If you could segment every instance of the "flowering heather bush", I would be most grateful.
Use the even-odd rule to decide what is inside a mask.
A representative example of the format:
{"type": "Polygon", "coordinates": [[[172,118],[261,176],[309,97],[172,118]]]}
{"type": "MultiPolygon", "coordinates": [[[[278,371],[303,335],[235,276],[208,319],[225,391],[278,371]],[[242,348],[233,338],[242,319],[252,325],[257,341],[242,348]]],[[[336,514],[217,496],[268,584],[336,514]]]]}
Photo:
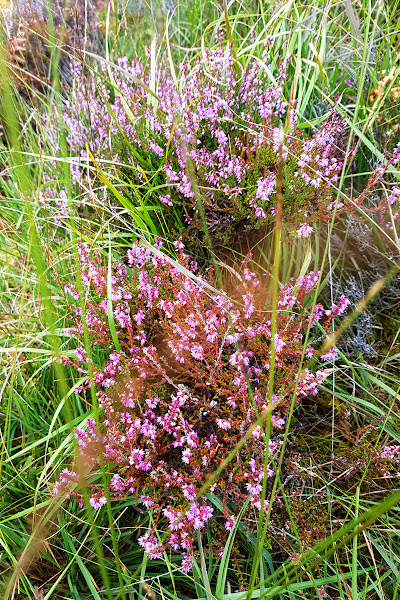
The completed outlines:
{"type": "MultiPolygon", "coordinates": [[[[314,374],[308,368],[299,373],[305,331],[319,320],[326,330],[335,316],[342,314],[349,302],[343,296],[329,311],[317,304],[312,315],[308,299],[318,280],[318,273],[313,272],[281,287],[279,294],[275,354],[272,435],[267,441],[265,420],[254,422],[267,409],[271,355],[271,318],[267,276],[259,278],[249,269],[249,258],[244,263],[235,297],[229,298],[225,292],[212,292],[213,272],[194,280],[184,275],[160,252],[156,256],[137,243],[128,251],[127,264],[115,265],[111,281],[112,310],[120,351],[114,345],[107,312],[107,274],[102,258],[82,244],[80,251],[86,307],[85,316],[91,343],[104,349],[108,356],[102,366],[93,364],[94,383],[103,413],[100,432],[93,420],[88,420],[86,431],[76,430],[81,459],[90,468],[99,466],[99,442],[110,477],[109,494],[113,500],[132,495],[153,513],[153,529],[138,540],[151,558],[160,557],[165,548],[184,551],[183,570],[189,570],[192,563],[194,530],[202,529],[214,515],[214,508],[206,497],[196,497],[200,488],[254,423],[251,436],[230,464],[209,489],[222,503],[225,528],[221,538],[222,545],[245,501],[249,499],[248,516],[254,518],[260,510],[265,452],[270,457],[266,477],[273,477],[272,461],[279,454],[281,441],[277,435],[285,423],[285,416],[294,391],[297,399],[315,394],[328,373],[319,366],[314,374]],[[157,539],[155,531],[161,518],[169,532],[162,542],[157,539]]],[[[54,489],[55,494],[63,490],[83,503],[82,493],[72,484],[81,482],[76,472],[65,469],[54,489]]],[[[106,502],[102,485],[89,484],[90,504],[97,509],[106,502]]],[[[74,364],[81,373],[88,373],[88,359],[84,348],[78,347],[74,364]]],[[[190,261],[180,241],[176,243],[181,264],[194,275],[198,266],[190,261]]],[[[75,325],[70,334],[79,339],[83,332],[80,306],[72,305],[75,325]]],[[[80,293],[71,285],[66,285],[66,292],[78,303],[80,293]]],[[[315,353],[311,344],[305,349],[308,358],[315,353]]],[[[336,352],[330,352],[323,360],[330,360],[336,352]]],[[[271,499],[267,494],[266,510],[271,499]]]]}
{"type": "MultiPolygon", "coordinates": [[[[170,233],[201,239],[202,226],[193,185],[195,179],[205,211],[207,225],[216,244],[229,242],[236,234],[256,229],[274,218],[275,210],[277,164],[283,154],[283,212],[294,224],[299,236],[309,235],[312,230],[309,224],[320,219],[329,219],[332,203],[331,190],[342,164],[334,155],[336,138],[341,132],[341,123],[332,111],[321,128],[309,137],[297,126],[298,113],[294,104],[290,109],[283,95],[284,74],[275,73],[275,84],[269,83],[263,62],[254,60],[239,74],[232,53],[219,48],[208,50],[192,64],[185,62],[179,66],[179,81],[177,85],[166,67],[156,65],[154,86],[150,65],[134,60],[130,65],[126,58],[120,58],[114,71],[115,87],[107,83],[108,75],[105,70],[97,76],[89,77],[77,62],[73,65],[76,81],[72,96],[63,109],[62,122],[66,128],[70,151],[77,159],[72,168],[73,177],[79,183],[88,174],[79,167],[80,156],[87,165],[86,142],[98,161],[108,159],[127,166],[118,168],[126,180],[139,186],[140,196],[152,202],[161,202],[170,233]],[[282,121],[287,122],[282,139],[282,121]],[[148,91],[155,88],[156,98],[148,91]]],[[[131,201],[136,205],[138,201],[133,193],[131,201]]],[[[262,58],[268,61],[268,48],[262,58]]]]}

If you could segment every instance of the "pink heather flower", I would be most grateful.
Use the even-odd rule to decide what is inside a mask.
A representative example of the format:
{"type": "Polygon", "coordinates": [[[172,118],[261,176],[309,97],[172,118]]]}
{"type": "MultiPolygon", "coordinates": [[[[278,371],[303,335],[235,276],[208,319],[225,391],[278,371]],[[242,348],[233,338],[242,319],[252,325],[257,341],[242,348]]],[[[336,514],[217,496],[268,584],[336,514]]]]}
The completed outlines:
{"type": "Polygon", "coordinates": [[[386,446],[382,452],[381,453],[381,458],[385,458],[391,460],[395,459],[395,458],[399,457],[400,453],[400,446],[398,445],[396,446],[386,446]]]}
{"type": "MultiPolygon", "coordinates": [[[[338,210],[344,206],[344,203],[342,202],[338,202],[336,205],[338,210]]],[[[327,211],[331,211],[333,208],[333,203],[329,203],[327,207],[327,211]]]]}
{"type": "Polygon", "coordinates": [[[276,415],[272,415],[271,417],[271,421],[273,424],[275,426],[280,429],[282,429],[285,424],[285,420],[284,419],[279,417],[276,415]]]}
{"type": "Polygon", "coordinates": [[[75,287],[70,284],[68,284],[64,286],[64,289],[65,293],[71,295],[74,300],[78,302],[79,302],[79,294],[75,287]]]}
{"type": "Polygon", "coordinates": [[[241,334],[236,332],[237,333],[229,334],[226,336],[226,340],[228,344],[236,344],[236,342],[240,340],[241,336],[241,334]]]}
{"type": "Polygon", "coordinates": [[[318,281],[320,273],[320,271],[316,271],[314,272],[310,271],[307,275],[299,277],[297,281],[298,288],[306,293],[307,293],[314,287],[315,287],[318,281]]]}
{"type": "Polygon", "coordinates": [[[249,364],[249,354],[244,351],[242,352],[236,352],[231,355],[229,359],[229,361],[230,365],[235,366],[239,366],[243,365],[248,366],[249,364]]]}
{"type": "Polygon", "coordinates": [[[298,381],[297,394],[298,396],[317,395],[318,391],[318,387],[324,382],[327,376],[327,372],[323,369],[319,369],[315,375],[308,369],[306,368],[303,373],[295,377],[298,381]]]}
{"type": "MultiPolygon", "coordinates": [[[[262,63],[252,60],[238,79],[232,52],[213,48],[201,63],[185,61],[179,65],[180,89],[178,94],[168,68],[162,63],[156,65],[155,75],[160,99],[153,112],[149,107],[149,96],[146,89],[132,81],[132,77],[147,81],[150,66],[149,61],[119,59],[120,70],[115,75],[116,92],[114,100],[108,90],[102,72],[90,79],[80,65],[72,64],[76,84],[70,100],[63,108],[62,121],[67,133],[68,148],[76,158],[71,166],[71,174],[77,182],[82,180],[84,170],[82,166],[86,141],[90,135],[100,155],[117,159],[115,142],[124,134],[137,153],[150,156],[164,193],[157,197],[171,216],[171,204],[183,209],[182,219],[194,219],[188,213],[196,214],[193,190],[187,168],[186,151],[192,160],[195,174],[204,188],[206,210],[212,208],[216,194],[223,193],[227,201],[227,209],[232,209],[238,196],[246,200],[249,181],[246,176],[255,174],[255,194],[260,206],[255,209],[258,216],[265,218],[264,205],[271,200],[276,191],[276,177],[273,171],[261,171],[257,153],[264,148],[275,154],[282,149],[285,161],[291,145],[291,155],[298,167],[296,174],[314,187],[328,191],[340,168],[340,162],[331,155],[336,133],[341,130],[341,124],[332,122],[333,112],[320,130],[308,137],[302,135],[300,130],[296,130],[298,114],[296,107],[289,108],[281,95],[286,74],[284,65],[273,86],[264,76],[262,63]],[[243,139],[235,122],[237,117],[250,124],[243,139]],[[290,128],[283,137],[282,128],[275,125],[287,113],[290,128]],[[123,96],[135,118],[128,118],[121,102],[123,96]],[[110,102],[117,117],[118,125],[111,116],[103,97],[110,102]]],[[[42,193],[44,206],[48,206],[52,196],[57,197],[59,218],[68,213],[65,191],[59,185],[46,186],[42,193]]],[[[149,191],[149,183],[141,173],[136,173],[145,190],[149,191]]],[[[48,165],[47,183],[57,178],[54,170],[48,165]]],[[[58,148],[58,136],[54,134],[50,141],[54,149],[58,148]]],[[[326,194],[322,193],[316,204],[324,206],[326,194]]],[[[264,60],[268,65],[270,49],[265,48],[264,60]]],[[[85,258],[90,252],[85,248],[85,258]]]]}
{"type": "Polygon", "coordinates": [[[155,439],[156,437],[157,432],[156,427],[155,427],[146,420],[143,424],[140,431],[146,438],[155,439]]]}
{"type": "Polygon", "coordinates": [[[345,296],[341,295],[337,304],[332,306],[332,312],[334,315],[341,316],[346,310],[350,303],[349,299],[345,296]]]}
{"type": "Polygon", "coordinates": [[[75,354],[78,360],[82,361],[83,362],[87,362],[87,354],[85,348],[81,347],[80,347],[75,350],[75,354]]]}
{"type": "Polygon", "coordinates": [[[162,194],[158,196],[159,200],[160,200],[169,206],[173,207],[173,201],[172,203],[171,196],[169,195],[164,195],[162,194]]]}
{"type": "Polygon", "coordinates": [[[332,361],[336,359],[338,355],[338,350],[335,348],[331,348],[326,354],[322,355],[321,356],[321,360],[328,361],[332,361]]]}
{"type": "Polygon", "coordinates": [[[225,146],[228,141],[228,138],[223,130],[219,129],[215,132],[215,136],[217,139],[219,144],[225,146]]]}
{"type": "Polygon", "coordinates": [[[115,474],[112,478],[110,483],[113,490],[117,492],[122,493],[124,492],[126,487],[124,482],[121,478],[119,474],[115,474]]]}
{"type": "Polygon", "coordinates": [[[141,309],[139,309],[135,315],[133,317],[135,321],[136,321],[138,325],[141,325],[144,320],[145,316],[145,314],[143,310],[141,309]]]}
{"type": "Polygon", "coordinates": [[[95,498],[97,497],[91,497],[89,501],[90,505],[95,509],[98,509],[105,505],[106,503],[107,502],[105,497],[95,498]]]}
{"type": "Polygon", "coordinates": [[[262,485],[253,483],[246,483],[246,487],[249,493],[253,495],[259,495],[262,491],[262,485]]]}
{"type": "Polygon", "coordinates": [[[240,353],[238,352],[236,352],[232,354],[229,359],[229,362],[232,366],[236,366],[240,365],[240,353]]]}
{"type": "Polygon", "coordinates": [[[253,313],[255,307],[254,306],[254,296],[250,292],[245,295],[243,295],[244,307],[245,311],[244,316],[245,319],[249,319],[253,313]]]}
{"type": "Polygon", "coordinates": [[[52,493],[55,495],[59,495],[57,494],[61,493],[61,485],[62,485],[60,481],[57,481],[54,485],[52,489],[52,493]]]}
{"type": "Polygon", "coordinates": [[[182,238],[181,236],[178,240],[173,242],[174,245],[177,250],[181,250],[184,249],[184,244],[182,242],[182,238]]]}
{"type": "Polygon", "coordinates": [[[152,151],[159,156],[163,156],[164,154],[164,152],[162,148],[157,144],[153,141],[150,141],[150,144],[149,144],[152,151]]]}
{"type": "MultiPolygon", "coordinates": [[[[63,490],[63,485],[61,484],[70,484],[76,482],[77,482],[77,473],[73,471],[69,471],[66,467],[61,473],[60,476],[60,480],[54,484],[53,490],[53,494],[57,495],[58,494],[63,490]]],[[[67,497],[69,497],[69,494],[67,494],[67,497]]]]}
{"type": "Polygon", "coordinates": [[[204,348],[199,344],[193,344],[190,351],[193,357],[197,360],[203,360],[204,356],[204,348]]]}
{"type": "Polygon", "coordinates": [[[177,533],[172,533],[169,538],[169,544],[173,549],[178,550],[179,550],[180,546],[180,542],[179,544],[180,539],[177,533]]]}
{"type": "Polygon", "coordinates": [[[78,475],[74,472],[76,471],[71,471],[68,469],[63,469],[60,476],[61,481],[67,482],[70,481],[77,481],[78,475]]]}
{"type": "Polygon", "coordinates": [[[396,146],[393,153],[391,161],[394,164],[399,160],[400,156],[400,141],[396,146]]]}
{"type": "Polygon", "coordinates": [[[293,286],[287,284],[281,288],[281,291],[280,296],[278,300],[278,307],[282,309],[289,307],[293,307],[296,302],[296,296],[292,294],[293,290],[293,286]]]}
{"type": "Polygon", "coordinates": [[[391,192],[387,200],[389,205],[393,205],[399,198],[400,194],[400,188],[396,186],[395,186],[391,192]]]}
{"type": "Polygon", "coordinates": [[[140,464],[144,455],[144,450],[136,448],[133,448],[131,452],[129,459],[129,464],[130,464],[136,467],[140,464]]]}
{"type": "Polygon", "coordinates": [[[275,442],[270,439],[269,442],[268,447],[269,445],[269,454],[272,455],[275,453],[278,446],[276,442],[275,442]]]}
{"type": "Polygon", "coordinates": [[[227,531],[231,531],[233,528],[235,524],[235,518],[232,514],[225,522],[225,528],[227,531]]]}
{"type": "Polygon", "coordinates": [[[186,515],[186,517],[191,523],[194,530],[196,530],[201,529],[204,525],[204,521],[202,517],[202,515],[197,503],[193,503],[190,508],[190,509],[186,515]]]}
{"type": "Polygon", "coordinates": [[[259,439],[262,435],[262,430],[260,426],[258,424],[254,429],[252,433],[252,435],[255,439],[259,439]]]}
{"type": "Polygon", "coordinates": [[[243,270],[243,276],[245,280],[249,282],[252,281],[253,278],[255,278],[255,273],[249,270],[249,269],[246,265],[243,270]]]}
{"type": "Polygon", "coordinates": [[[159,402],[159,398],[157,397],[153,397],[155,398],[147,398],[146,401],[147,406],[151,409],[155,409],[159,402]]]}
{"type": "Polygon", "coordinates": [[[155,536],[148,533],[138,538],[138,542],[141,547],[143,547],[146,553],[150,559],[162,558],[163,553],[163,549],[162,545],[158,543],[157,539],[155,536]]]}
{"type": "Polygon", "coordinates": [[[286,347],[286,344],[282,338],[277,334],[275,334],[274,341],[274,350],[276,354],[279,354],[282,350],[285,345],[286,347]]]}
{"type": "Polygon", "coordinates": [[[266,214],[264,210],[260,207],[259,206],[255,206],[255,210],[254,213],[257,218],[262,218],[266,219],[266,214]]]}
{"type": "Polygon", "coordinates": [[[163,514],[167,518],[169,522],[169,526],[172,531],[175,531],[182,528],[181,512],[179,511],[174,510],[170,505],[162,510],[163,514]]]}
{"type": "Polygon", "coordinates": [[[230,428],[231,430],[232,425],[230,421],[226,419],[218,419],[216,420],[217,426],[226,431],[228,431],[230,428]]]}
{"type": "Polygon", "coordinates": [[[154,503],[152,499],[149,496],[145,495],[141,495],[140,498],[141,503],[145,505],[148,509],[149,508],[154,505],[154,503]]]}
{"type": "Polygon", "coordinates": [[[314,306],[314,310],[312,316],[309,317],[311,323],[310,327],[314,327],[315,323],[320,321],[321,318],[324,313],[324,308],[321,304],[317,304],[314,306]]]}
{"type": "Polygon", "coordinates": [[[191,570],[193,565],[193,561],[192,556],[186,553],[183,553],[182,567],[182,571],[185,573],[187,573],[191,570]]]}
{"type": "Polygon", "coordinates": [[[111,353],[109,357],[111,362],[113,366],[115,366],[119,365],[120,361],[120,354],[115,351],[112,353],[111,353]]]}
{"type": "Polygon", "coordinates": [[[257,185],[256,196],[259,199],[263,201],[269,201],[270,197],[276,190],[276,178],[274,173],[270,173],[270,175],[265,178],[261,178],[257,181],[257,185]]]}
{"type": "Polygon", "coordinates": [[[304,224],[297,230],[298,238],[304,237],[302,238],[306,238],[308,237],[313,233],[313,229],[310,225],[304,224]]]}
{"type": "Polygon", "coordinates": [[[192,545],[192,541],[190,537],[188,532],[182,532],[181,535],[181,545],[183,549],[190,550],[192,545]]]}
{"type": "Polygon", "coordinates": [[[183,484],[182,487],[183,493],[187,500],[192,501],[196,498],[196,492],[192,484],[188,485],[189,484],[183,484]]]}
{"type": "Polygon", "coordinates": [[[192,451],[189,449],[191,448],[186,448],[182,453],[182,461],[187,464],[191,463],[190,462],[190,458],[192,455],[192,451]]]}
{"type": "Polygon", "coordinates": [[[196,432],[192,431],[188,433],[186,437],[186,442],[189,446],[193,448],[197,447],[198,436],[196,432]]]}
{"type": "Polygon", "coordinates": [[[214,509],[212,507],[208,506],[202,506],[201,509],[201,514],[202,518],[204,521],[205,522],[211,519],[214,513],[214,509]]]}

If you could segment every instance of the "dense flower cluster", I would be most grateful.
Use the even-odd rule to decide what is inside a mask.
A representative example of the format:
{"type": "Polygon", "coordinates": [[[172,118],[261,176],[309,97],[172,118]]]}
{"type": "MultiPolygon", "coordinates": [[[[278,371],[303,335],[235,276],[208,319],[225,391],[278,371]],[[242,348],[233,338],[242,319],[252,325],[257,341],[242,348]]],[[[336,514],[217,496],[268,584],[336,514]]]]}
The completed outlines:
{"type": "MultiPolygon", "coordinates": [[[[312,272],[281,287],[279,295],[276,333],[272,345],[271,316],[267,276],[260,277],[250,270],[249,258],[244,263],[235,295],[214,291],[212,270],[206,278],[196,275],[197,267],[184,252],[182,241],[176,244],[181,264],[191,273],[191,278],[184,274],[159,250],[154,253],[137,243],[128,251],[126,264],[115,265],[111,279],[111,293],[107,298],[107,273],[100,255],[91,256],[87,246],[80,245],[85,303],[85,317],[92,344],[105,349],[108,356],[101,367],[93,363],[94,382],[103,412],[101,432],[90,419],[85,430],[76,430],[81,459],[89,468],[98,465],[99,443],[111,477],[109,491],[111,498],[121,498],[132,495],[153,513],[154,529],[138,540],[151,558],[159,557],[165,547],[184,552],[184,569],[190,568],[193,549],[193,531],[201,528],[214,516],[214,508],[206,497],[197,497],[201,486],[251,427],[249,439],[230,464],[208,490],[222,501],[226,535],[233,526],[237,515],[247,498],[251,512],[260,511],[263,479],[273,476],[273,457],[279,453],[281,441],[276,434],[285,425],[285,414],[294,392],[297,399],[316,393],[327,374],[324,368],[300,370],[305,331],[318,320],[325,329],[331,327],[334,316],[343,310],[344,299],[327,311],[319,304],[311,314],[310,295],[320,275],[312,272]],[[272,436],[266,441],[266,423],[260,417],[269,405],[272,409],[272,436]],[[161,544],[155,533],[159,519],[165,519],[169,533],[161,544]],[[120,349],[115,348],[109,324],[110,300],[120,349]],[[270,365],[273,352],[275,356],[273,396],[269,399],[270,365]],[[265,453],[270,459],[264,476],[265,453]]],[[[57,493],[62,490],[82,502],[81,492],[70,484],[80,482],[76,472],[65,470],[53,489],[57,493]]],[[[79,293],[72,285],[66,285],[66,292],[75,301],[72,307],[76,324],[71,334],[79,339],[83,330],[79,293]]],[[[90,504],[99,509],[105,502],[104,488],[90,483],[90,504]]],[[[78,347],[73,364],[83,373],[88,373],[88,358],[83,347],[78,347]]],[[[308,344],[307,355],[312,356],[315,348],[308,344]]]]}
{"type": "MultiPolygon", "coordinates": [[[[75,84],[72,96],[63,108],[62,125],[67,131],[67,138],[72,157],[72,176],[77,183],[83,183],[88,173],[82,167],[88,163],[87,143],[98,164],[105,159],[111,159],[122,176],[140,188],[140,196],[161,204],[172,235],[186,235],[199,239],[202,227],[193,184],[195,180],[205,212],[207,224],[215,243],[228,242],[236,233],[258,228],[275,216],[278,161],[283,160],[283,214],[291,217],[301,236],[308,236],[311,232],[310,222],[329,217],[332,206],[331,188],[337,180],[341,164],[335,153],[335,142],[343,126],[332,111],[321,128],[308,137],[297,125],[298,115],[295,105],[289,106],[283,95],[284,73],[274,73],[275,83],[271,85],[266,74],[266,62],[253,60],[241,73],[229,49],[218,48],[207,51],[192,64],[185,62],[180,65],[179,76],[174,78],[162,64],[153,69],[136,59],[130,64],[126,58],[117,59],[112,85],[108,81],[109,73],[105,70],[97,76],[89,76],[77,62],[73,65],[75,84]]],[[[264,52],[263,60],[268,62],[268,47],[264,52]]],[[[130,200],[137,205],[137,195],[133,194],[130,200]]],[[[57,139],[53,143],[57,152],[57,139]]]]}

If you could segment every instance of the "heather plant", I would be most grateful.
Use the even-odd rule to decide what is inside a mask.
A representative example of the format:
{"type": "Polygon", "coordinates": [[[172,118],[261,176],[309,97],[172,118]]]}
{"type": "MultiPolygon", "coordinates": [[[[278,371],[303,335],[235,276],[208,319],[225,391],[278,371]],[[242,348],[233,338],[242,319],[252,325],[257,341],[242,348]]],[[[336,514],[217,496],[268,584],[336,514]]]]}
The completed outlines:
{"type": "MultiPolygon", "coordinates": [[[[126,264],[120,263],[107,275],[100,256],[81,244],[80,251],[85,312],[82,316],[80,303],[70,306],[76,322],[70,332],[74,339],[82,337],[84,316],[92,346],[102,347],[107,354],[103,365],[93,363],[93,381],[88,378],[86,386],[94,385],[103,411],[100,428],[89,418],[86,430],[75,430],[79,451],[78,464],[98,469],[100,451],[110,477],[108,492],[112,500],[132,496],[152,512],[152,528],[138,539],[150,558],[160,558],[166,548],[183,551],[183,571],[190,569],[194,550],[194,531],[203,529],[216,512],[208,496],[200,491],[203,484],[246,434],[252,433],[228,467],[208,489],[222,503],[224,524],[220,538],[222,547],[244,504],[249,505],[245,516],[250,524],[262,508],[266,513],[278,498],[262,499],[263,485],[269,490],[282,440],[279,431],[283,428],[293,395],[297,400],[316,393],[328,374],[320,364],[314,372],[301,366],[304,355],[308,358],[314,356],[317,339],[303,347],[307,331],[318,322],[324,332],[330,328],[335,317],[346,311],[348,300],[343,296],[328,311],[318,304],[313,307],[309,297],[318,282],[319,272],[312,272],[280,287],[275,338],[271,339],[271,300],[268,295],[268,276],[258,276],[250,270],[249,256],[244,262],[235,294],[230,297],[222,291],[214,290],[212,269],[205,279],[197,274],[197,267],[184,252],[182,241],[176,243],[183,272],[160,252],[155,255],[137,242],[128,252],[126,264]],[[170,533],[161,541],[156,537],[162,519],[170,533]],[[273,353],[275,357],[273,394],[270,385],[270,365],[273,353]],[[110,317],[115,322],[115,332],[110,326],[110,317]]],[[[55,493],[65,490],[84,504],[78,471],[66,468],[54,488],[55,493]]],[[[96,509],[107,503],[102,484],[85,483],[89,488],[91,506],[96,509]]],[[[76,359],[66,358],[83,374],[88,374],[89,357],[82,346],[75,350],[76,359]]],[[[65,291],[77,302],[80,296],[76,288],[68,284],[65,291]]],[[[337,351],[332,349],[320,358],[325,362],[335,360],[337,351]]]]}
{"type": "MultiPolygon", "coordinates": [[[[191,63],[184,61],[176,74],[162,64],[156,65],[152,56],[146,64],[138,60],[117,59],[115,67],[102,68],[99,73],[89,74],[78,62],[74,63],[75,84],[72,96],[63,108],[61,126],[66,128],[68,147],[73,158],[71,170],[73,179],[79,186],[87,176],[88,152],[97,160],[92,175],[96,176],[96,167],[103,168],[112,163],[116,181],[125,180],[124,192],[134,207],[150,200],[162,208],[162,219],[172,236],[182,235],[199,246],[204,239],[205,223],[215,245],[225,244],[248,231],[253,231],[274,220],[278,164],[282,160],[283,196],[283,216],[288,227],[304,238],[311,233],[313,221],[330,219],[333,207],[332,188],[337,181],[341,163],[335,152],[335,142],[343,124],[332,109],[319,130],[308,136],[298,126],[298,112],[295,101],[289,103],[284,97],[285,63],[275,70],[269,65],[269,44],[265,48],[261,60],[253,60],[243,69],[230,49],[220,44],[212,50],[206,50],[191,63]],[[206,223],[202,222],[199,201],[204,209],[206,223]]],[[[53,150],[58,151],[56,136],[53,150]]]]}

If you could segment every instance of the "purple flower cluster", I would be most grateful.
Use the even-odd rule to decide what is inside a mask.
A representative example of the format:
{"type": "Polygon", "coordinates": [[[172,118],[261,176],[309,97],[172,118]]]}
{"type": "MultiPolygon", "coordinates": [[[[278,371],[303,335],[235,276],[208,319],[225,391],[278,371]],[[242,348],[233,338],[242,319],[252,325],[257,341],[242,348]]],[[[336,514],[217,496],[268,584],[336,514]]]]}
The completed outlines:
{"type": "MultiPolygon", "coordinates": [[[[246,258],[241,275],[242,284],[231,298],[221,290],[212,292],[213,272],[194,280],[172,265],[165,254],[156,254],[137,243],[128,251],[126,262],[114,265],[109,292],[103,260],[82,244],[80,252],[86,319],[92,347],[99,346],[107,351],[108,359],[101,365],[93,363],[94,383],[103,412],[100,429],[89,419],[84,430],[76,430],[75,435],[79,449],[78,468],[74,471],[64,470],[54,488],[55,493],[65,491],[82,505],[83,497],[78,485],[88,485],[91,505],[97,510],[105,503],[103,486],[88,482],[74,472],[96,468],[99,464],[99,447],[110,475],[109,496],[116,499],[131,495],[152,512],[154,527],[138,540],[150,558],[158,558],[167,547],[183,553],[183,570],[189,569],[194,551],[194,531],[204,528],[215,512],[207,497],[199,494],[202,485],[248,431],[248,439],[231,464],[208,489],[222,503],[224,521],[220,531],[222,545],[245,501],[250,500],[247,515],[250,524],[260,511],[263,480],[273,476],[272,462],[264,472],[264,458],[267,453],[270,460],[280,452],[280,440],[274,433],[285,425],[286,413],[295,389],[297,399],[315,394],[327,376],[324,369],[300,371],[304,335],[312,317],[327,330],[337,309],[312,315],[308,297],[318,281],[319,273],[310,273],[281,287],[278,301],[277,331],[272,341],[270,313],[266,308],[270,278],[253,273],[246,258]],[[265,421],[254,422],[268,407],[270,401],[272,434],[267,443],[265,421]],[[110,329],[108,293],[112,303],[112,313],[120,348],[116,351],[110,329]],[[271,357],[275,353],[274,394],[268,401],[271,357]],[[167,535],[162,541],[156,537],[157,525],[161,520],[167,535]]],[[[88,373],[88,358],[84,348],[78,347],[75,352],[76,360],[66,359],[82,373],[88,373]]],[[[79,339],[83,332],[79,303],[70,307],[76,324],[70,332],[79,339]]],[[[179,261],[194,277],[198,266],[191,261],[178,240],[179,261]]],[[[76,304],[80,293],[68,284],[66,292],[76,304]]],[[[277,499],[267,497],[264,510],[277,499]]]]}
{"type": "Polygon", "coordinates": [[[390,446],[386,446],[382,452],[381,453],[381,458],[385,458],[391,460],[399,460],[400,458],[400,447],[399,445],[395,446],[394,445],[390,446]]]}
{"type": "MultiPolygon", "coordinates": [[[[335,156],[335,141],[341,130],[341,121],[335,121],[333,111],[323,126],[307,138],[297,124],[297,109],[289,106],[283,95],[284,74],[275,73],[276,84],[268,83],[263,62],[268,60],[268,49],[264,53],[262,62],[254,60],[238,75],[237,66],[230,50],[219,47],[206,51],[191,64],[187,62],[180,64],[178,80],[161,63],[153,73],[149,66],[135,59],[131,64],[125,57],[117,60],[111,86],[107,81],[108,74],[105,68],[96,76],[89,76],[79,63],[74,63],[75,85],[71,97],[63,108],[62,125],[67,130],[67,140],[72,157],[71,168],[72,177],[83,189],[87,176],[87,145],[101,166],[105,158],[120,166],[120,172],[127,174],[122,165],[129,167],[129,179],[153,200],[160,201],[172,228],[176,221],[176,213],[198,239],[201,227],[193,184],[195,180],[206,214],[207,222],[216,241],[229,241],[239,223],[246,229],[253,229],[274,218],[278,161],[283,160],[284,213],[299,225],[298,235],[306,237],[311,231],[309,222],[328,217],[327,205],[332,206],[331,188],[337,180],[341,164],[335,156]],[[280,124],[288,116],[285,132],[280,124]]],[[[54,149],[58,152],[58,143],[53,139],[54,149]]],[[[134,194],[130,200],[138,203],[134,194]]]]}

